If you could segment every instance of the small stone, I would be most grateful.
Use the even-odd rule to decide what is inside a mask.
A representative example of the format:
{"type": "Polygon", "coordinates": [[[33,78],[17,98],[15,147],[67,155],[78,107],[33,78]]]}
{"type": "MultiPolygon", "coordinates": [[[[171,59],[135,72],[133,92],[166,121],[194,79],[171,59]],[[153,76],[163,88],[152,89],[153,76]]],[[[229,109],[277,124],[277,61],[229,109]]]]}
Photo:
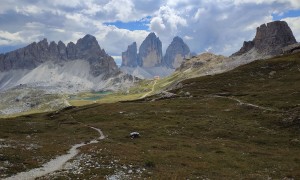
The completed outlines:
{"type": "Polygon", "coordinates": [[[186,91],[185,96],[190,96],[191,95],[188,91],[187,93],[186,91]]]}
{"type": "Polygon", "coordinates": [[[140,133],[136,132],[132,132],[131,131],[130,136],[132,139],[137,138],[141,137],[140,136],[140,133]]]}
{"type": "Polygon", "coordinates": [[[272,71],[268,74],[271,76],[274,76],[276,73],[276,71],[272,71]]]}

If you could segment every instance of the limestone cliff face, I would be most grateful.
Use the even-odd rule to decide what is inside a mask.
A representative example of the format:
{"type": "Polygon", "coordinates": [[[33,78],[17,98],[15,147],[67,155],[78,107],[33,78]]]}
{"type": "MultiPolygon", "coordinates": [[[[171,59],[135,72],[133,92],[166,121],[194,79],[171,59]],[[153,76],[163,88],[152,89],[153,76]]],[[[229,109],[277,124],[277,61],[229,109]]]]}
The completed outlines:
{"type": "Polygon", "coordinates": [[[170,68],[179,68],[182,63],[184,59],[190,57],[190,50],[189,48],[179,36],[175,37],[171,43],[168,47],[165,54],[162,64],[170,68]]]}
{"type": "Polygon", "coordinates": [[[148,68],[149,67],[155,67],[161,65],[162,61],[162,44],[158,37],[154,34],[156,33],[150,33],[142,43],[139,49],[138,60],[137,62],[139,66],[148,68]]]}
{"type": "Polygon", "coordinates": [[[271,22],[266,25],[264,24],[257,28],[257,32],[255,37],[253,41],[254,43],[254,47],[261,53],[267,52],[273,55],[278,54],[278,50],[279,52],[283,46],[284,47],[293,44],[297,42],[290,28],[286,22],[282,21],[274,21],[276,22],[271,22]]]}
{"type": "Polygon", "coordinates": [[[258,26],[255,37],[252,41],[244,42],[244,44],[242,48],[237,52],[232,55],[234,56],[238,56],[246,53],[252,49],[254,48],[259,54],[268,55],[275,56],[273,55],[278,55],[282,52],[282,48],[292,44],[298,43],[297,42],[290,28],[286,22],[284,21],[275,21],[266,24],[262,24],[259,28],[258,26]]]}
{"type": "Polygon", "coordinates": [[[163,66],[168,68],[175,69],[179,67],[185,58],[188,58],[190,55],[190,50],[189,48],[180,37],[175,37],[172,42],[167,49],[164,58],[162,52],[162,44],[158,37],[154,33],[150,33],[146,38],[141,45],[139,49],[139,53],[137,55],[137,44],[134,42],[133,44],[129,45],[126,51],[122,53],[122,67],[141,67],[146,68],[159,67],[163,66]]]}
{"type": "Polygon", "coordinates": [[[65,61],[70,61],[74,60],[79,59],[85,60],[89,62],[91,66],[91,74],[95,76],[104,75],[108,75],[119,71],[117,66],[111,56],[107,55],[105,51],[101,49],[95,37],[90,35],[87,35],[82,38],[78,40],[76,44],[71,42],[66,46],[63,42],[59,41],[57,45],[54,41],[49,44],[48,45],[47,38],[37,43],[35,42],[23,48],[4,54],[0,55],[0,72],[19,69],[26,69],[30,70],[35,68],[39,65],[45,62],[50,61],[56,62],[65,61]]]}
{"type": "Polygon", "coordinates": [[[137,49],[137,45],[135,41],[133,44],[132,42],[132,44],[128,46],[127,50],[124,52],[122,52],[122,65],[120,66],[125,67],[123,66],[130,67],[136,67],[138,66],[137,59],[138,61],[137,49]]]}

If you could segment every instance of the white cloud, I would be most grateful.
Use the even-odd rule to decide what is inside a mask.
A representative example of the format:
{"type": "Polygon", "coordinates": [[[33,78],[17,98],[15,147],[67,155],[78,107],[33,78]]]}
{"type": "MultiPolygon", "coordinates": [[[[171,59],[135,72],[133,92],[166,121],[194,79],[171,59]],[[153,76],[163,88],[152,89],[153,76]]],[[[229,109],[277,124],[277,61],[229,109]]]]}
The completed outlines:
{"type": "Polygon", "coordinates": [[[183,37],[185,38],[183,39],[187,40],[191,40],[195,38],[192,37],[187,35],[183,37]]]}
{"type": "MultiPolygon", "coordinates": [[[[109,22],[120,21],[124,22],[135,21],[142,19],[150,19],[149,29],[157,34],[163,43],[163,52],[176,35],[183,37],[186,42],[194,52],[202,52],[208,49],[213,52],[222,54],[229,55],[240,48],[244,40],[252,40],[254,36],[256,27],[263,23],[272,22],[272,14],[283,15],[289,10],[296,9],[300,9],[300,0],[217,0],[213,1],[207,0],[146,0],[142,1],[138,0],[72,0],[65,1],[61,0],[47,0],[43,1],[23,0],[2,0],[0,8],[0,45],[5,46],[24,44],[28,44],[46,37],[50,41],[56,41],[61,40],[66,43],[70,41],[76,42],[80,38],[86,34],[90,34],[95,35],[99,42],[100,46],[106,50],[110,55],[120,56],[122,51],[125,51],[128,45],[136,40],[138,47],[148,34],[148,30],[133,31],[105,25],[104,22],[109,22]]],[[[290,25],[297,39],[300,40],[300,21],[298,16],[293,18],[284,18],[290,25]]]]}
{"type": "MultiPolygon", "coordinates": [[[[171,7],[166,6],[162,6],[157,13],[157,16],[152,19],[156,19],[161,23],[159,24],[163,24],[165,28],[162,28],[165,30],[173,32],[173,33],[176,32],[179,26],[187,26],[187,22],[186,19],[185,19],[178,14],[176,10],[169,8],[171,7]]],[[[156,23],[156,21],[153,22],[156,23]]]]}
{"type": "Polygon", "coordinates": [[[78,7],[78,6],[82,5],[83,2],[87,2],[87,3],[91,1],[89,0],[84,0],[86,1],[78,0],[66,0],[68,1],[60,0],[53,0],[49,1],[49,0],[47,1],[55,6],[59,6],[70,7],[78,7]]]}
{"type": "Polygon", "coordinates": [[[150,29],[151,31],[156,33],[156,34],[160,39],[163,43],[163,53],[175,35],[176,37],[184,27],[188,27],[188,22],[185,18],[183,14],[179,13],[181,12],[176,10],[178,9],[174,9],[168,6],[161,6],[158,11],[155,12],[155,14],[150,22],[150,29]]]}
{"type": "Polygon", "coordinates": [[[20,33],[12,33],[5,31],[0,31],[0,45],[13,45],[17,43],[23,42],[23,38],[20,35],[20,33]]]}
{"type": "Polygon", "coordinates": [[[42,9],[34,5],[28,5],[30,6],[18,7],[17,5],[16,10],[16,12],[19,13],[29,16],[30,15],[41,14],[43,12],[42,9]]]}
{"type": "Polygon", "coordinates": [[[161,17],[154,17],[150,22],[150,27],[152,31],[159,32],[163,32],[166,28],[166,27],[161,17]]]}
{"type": "Polygon", "coordinates": [[[130,18],[133,13],[134,9],[133,10],[134,6],[133,3],[129,0],[112,0],[108,2],[103,8],[105,11],[105,13],[112,14],[114,14],[116,18],[116,19],[127,22],[130,18]]]}
{"type": "Polygon", "coordinates": [[[43,36],[45,35],[38,33],[40,32],[33,33],[29,31],[20,31],[13,33],[12,33],[5,31],[1,31],[0,29],[0,46],[6,45],[9,46],[13,46],[24,45],[29,42],[33,42],[38,40],[41,39],[42,35],[43,36]]]}
{"type": "Polygon", "coordinates": [[[292,30],[295,37],[298,42],[299,42],[300,38],[300,17],[291,17],[287,18],[281,19],[287,22],[292,30]]]}
{"type": "Polygon", "coordinates": [[[294,9],[300,8],[300,1],[298,0],[254,0],[256,1],[250,0],[233,0],[235,4],[239,5],[242,4],[248,3],[263,4],[267,4],[280,3],[284,5],[288,6],[292,8],[296,8],[294,9]]]}
{"type": "Polygon", "coordinates": [[[107,27],[111,29],[107,29],[103,31],[101,30],[96,32],[95,35],[99,43],[102,48],[107,49],[109,48],[112,55],[121,55],[121,52],[126,51],[127,46],[133,42],[137,42],[138,47],[146,37],[147,36],[149,32],[145,31],[131,31],[124,29],[120,29],[111,27],[107,27]]]}
{"type": "Polygon", "coordinates": [[[195,20],[199,20],[201,17],[201,16],[205,14],[206,10],[205,8],[198,8],[197,12],[195,13],[194,18],[195,20]]]}
{"type": "Polygon", "coordinates": [[[113,57],[115,61],[118,66],[121,66],[122,62],[122,57],[120,56],[111,56],[113,57]]]}

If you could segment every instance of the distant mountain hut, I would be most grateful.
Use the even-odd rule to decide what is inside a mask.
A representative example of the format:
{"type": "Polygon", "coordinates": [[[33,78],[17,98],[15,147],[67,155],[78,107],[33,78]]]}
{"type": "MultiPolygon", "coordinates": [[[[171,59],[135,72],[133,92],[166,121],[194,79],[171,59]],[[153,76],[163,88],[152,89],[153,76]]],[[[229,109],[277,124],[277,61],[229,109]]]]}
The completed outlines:
{"type": "Polygon", "coordinates": [[[160,78],[160,76],[154,76],[154,80],[159,80],[160,78]]]}

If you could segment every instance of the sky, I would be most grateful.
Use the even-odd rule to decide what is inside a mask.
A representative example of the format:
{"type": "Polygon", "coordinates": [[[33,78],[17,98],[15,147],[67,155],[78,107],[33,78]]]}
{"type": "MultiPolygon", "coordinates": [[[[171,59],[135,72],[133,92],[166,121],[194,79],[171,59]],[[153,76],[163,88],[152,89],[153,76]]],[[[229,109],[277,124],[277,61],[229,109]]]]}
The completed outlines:
{"type": "Polygon", "coordinates": [[[8,52],[17,48],[24,47],[32,42],[41,40],[47,38],[48,42],[61,40],[66,44],[71,41],[75,42],[86,34],[94,35],[97,39],[101,47],[110,55],[114,57],[119,65],[121,53],[127,49],[127,46],[133,42],[137,42],[138,47],[150,32],[155,32],[162,42],[163,46],[163,53],[171,42],[174,36],[180,36],[188,45],[192,51],[198,54],[207,51],[228,56],[239,49],[245,40],[252,40],[255,34],[256,28],[262,24],[277,20],[283,20],[287,22],[291,28],[297,40],[300,41],[300,0],[142,0],[34,0],[1,0],[0,9],[0,53],[8,52]]]}

